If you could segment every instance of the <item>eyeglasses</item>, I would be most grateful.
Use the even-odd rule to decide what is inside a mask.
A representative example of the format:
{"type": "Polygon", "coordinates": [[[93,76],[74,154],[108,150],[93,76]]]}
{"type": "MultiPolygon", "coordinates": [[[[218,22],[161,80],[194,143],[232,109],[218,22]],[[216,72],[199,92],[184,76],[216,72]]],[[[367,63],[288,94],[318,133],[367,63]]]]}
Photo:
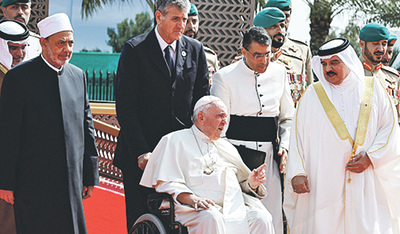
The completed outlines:
{"type": "Polygon", "coordinates": [[[270,56],[270,52],[264,53],[266,54],[262,54],[255,52],[257,53],[251,53],[246,47],[245,50],[249,52],[250,56],[251,55],[256,59],[266,58],[267,60],[270,56]]]}

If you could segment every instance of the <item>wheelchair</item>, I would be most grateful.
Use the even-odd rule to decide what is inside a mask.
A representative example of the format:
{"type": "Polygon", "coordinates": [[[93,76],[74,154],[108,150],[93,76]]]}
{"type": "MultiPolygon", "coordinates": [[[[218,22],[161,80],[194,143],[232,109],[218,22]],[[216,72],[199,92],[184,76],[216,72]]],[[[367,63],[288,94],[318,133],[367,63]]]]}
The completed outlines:
{"type": "Polygon", "coordinates": [[[187,228],[178,222],[175,221],[175,217],[174,202],[172,196],[166,193],[155,193],[149,195],[147,199],[147,204],[149,212],[142,215],[138,218],[128,233],[131,234],[188,234],[187,228]]]}

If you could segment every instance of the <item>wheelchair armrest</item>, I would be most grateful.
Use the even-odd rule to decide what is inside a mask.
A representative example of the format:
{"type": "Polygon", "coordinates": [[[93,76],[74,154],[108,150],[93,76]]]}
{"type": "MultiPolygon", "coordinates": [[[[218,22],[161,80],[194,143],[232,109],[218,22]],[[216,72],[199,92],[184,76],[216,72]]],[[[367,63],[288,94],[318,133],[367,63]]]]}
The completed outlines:
{"type": "Polygon", "coordinates": [[[156,215],[162,219],[166,219],[170,223],[174,223],[175,221],[174,202],[173,198],[170,194],[166,193],[152,193],[154,194],[149,194],[147,198],[147,205],[150,212],[156,215]],[[161,206],[163,202],[167,202],[170,205],[165,208],[164,208],[159,207],[161,206]]]}

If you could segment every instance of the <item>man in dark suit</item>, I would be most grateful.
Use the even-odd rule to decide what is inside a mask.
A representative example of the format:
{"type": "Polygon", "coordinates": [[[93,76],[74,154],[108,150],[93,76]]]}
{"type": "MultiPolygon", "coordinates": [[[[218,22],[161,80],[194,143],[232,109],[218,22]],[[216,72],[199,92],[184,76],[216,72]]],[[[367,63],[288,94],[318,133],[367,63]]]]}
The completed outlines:
{"type": "Polygon", "coordinates": [[[82,200],[91,196],[94,185],[99,183],[98,166],[98,160],[91,113],[86,91],[86,79],[83,71],[67,62],[72,56],[73,34],[72,27],[66,14],[61,13],[49,17],[38,23],[41,36],[42,55],[19,65],[8,71],[4,79],[0,100],[0,168],[0,198],[14,205],[17,233],[63,233],[67,234],[78,233],[86,233],[85,221],[82,200]]]}
{"type": "Polygon", "coordinates": [[[157,0],[155,18],[158,25],[148,33],[136,37],[126,42],[122,51],[118,67],[116,89],[116,104],[118,120],[121,128],[114,160],[114,164],[122,170],[123,174],[126,201],[127,223],[129,229],[138,217],[146,211],[146,200],[147,194],[155,190],[148,190],[138,185],[145,165],[150,154],[162,136],[173,131],[190,127],[192,110],[196,101],[205,95],[209,94],[208,71],[205,54],[201,43],[195,40],[182,35],[184,30],[190,6],[189,0],[157,0]]]}

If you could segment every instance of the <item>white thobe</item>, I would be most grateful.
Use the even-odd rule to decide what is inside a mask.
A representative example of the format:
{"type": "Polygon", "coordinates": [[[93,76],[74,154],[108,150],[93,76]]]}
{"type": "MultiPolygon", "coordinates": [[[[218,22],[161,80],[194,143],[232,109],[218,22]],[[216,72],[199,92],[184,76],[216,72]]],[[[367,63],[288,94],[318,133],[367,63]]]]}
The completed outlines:
{"type": "MultiPolygon", "coordinates": [[[[352,148],[348,140],[340,139],[324,110],[315,91],[314,86],[309,87],[301,100],[294,118],[291,135],[285,187],[284,207],[291,234],[310,234],[329,233],[336,234],[345,233],[350,234],[357,233],[398,233],[398,225],[400,214],[400,181],[399,146],[399,131],[393,105],[379,81],[375,79],[371,111],[364,145],[358,146],[356,154],[362,151],[366,151],[372,162],[371,166],[361,173],[351,173],[345,169],[351,154],[352,148]],[[295,175],[307,175],[309,183],[310,193],[300,194],[294,193],[290,182],[295,175]],[[346,173],[350,175],[351,183],[346,182],[346,173]]],[[[357,78],[351,75],[340,86],[328,85],[324,87],[327,95],[338,112],[352,138],[355,138],[361,99],[364,89],[357,84],[357,78]]]]}
{"type": "Polygon", "coordinates": [[[176,204],[175,209],[176,220],[187,226],[190,233],[274,233],[272,223],[272,217],[259,199],[266,194],[265,188],[261,185],[256,193],[248,187],[247,178],[250,171],[243,163],[235,148],[228,142],[222,139],[212,141],[194,126],[192,128],[178,131],[164,136],[154,150],[146,167],[140,185],[156,188],[157,192],[166,192],[172,195],[176,204]],[[182,193],[189,193],[213,200],[217,205],[207,210],[195,211],[193,207],[182,204],[177,200],[177,196],[182,193]],[[212,168],[213,172],[209,175],[203,173],[204,170],[212,168]]]}
{"type": "MultiPolygon", "coordinates": [[[[280,143],[280,147],[288,149],[289,143],[289,136],[291,121],[294,111],[294,106],[289,85],[287,81],[285,67],[276,63],[270,63],[266,71],[261,74],[255,74],[253,70],[249,69],[243,60],[225,67],[215,74],[213,78],[213,85],[211,88],[211,94],[220,98],[226,104],[229,115],[267,117],[273,117],[278,116],[278,122],[280,143]]],[[[236,145],[243,145],[249,148],[265,152],[266,154],[266,174],[267,178],[265,185],[269,195],[262,201],[272,215],[276,233],[283,233],[282,208],[282,200],[279,167],[273,159],[273,147],[271,142],[265,142],[243,141],[229,139],[230,142],[236,145]]]]}
{"type": "Polygon", "coordinates": [[[27,42],[30,45],[26,47],[26,55],[24,59],[24,61],[26,61],[36,57],[40,55],[41,53],[41,47],[40,42],[39,35],[32,35],[35,33],[30,32],[30,36],[28,37],[27,42]]]}

